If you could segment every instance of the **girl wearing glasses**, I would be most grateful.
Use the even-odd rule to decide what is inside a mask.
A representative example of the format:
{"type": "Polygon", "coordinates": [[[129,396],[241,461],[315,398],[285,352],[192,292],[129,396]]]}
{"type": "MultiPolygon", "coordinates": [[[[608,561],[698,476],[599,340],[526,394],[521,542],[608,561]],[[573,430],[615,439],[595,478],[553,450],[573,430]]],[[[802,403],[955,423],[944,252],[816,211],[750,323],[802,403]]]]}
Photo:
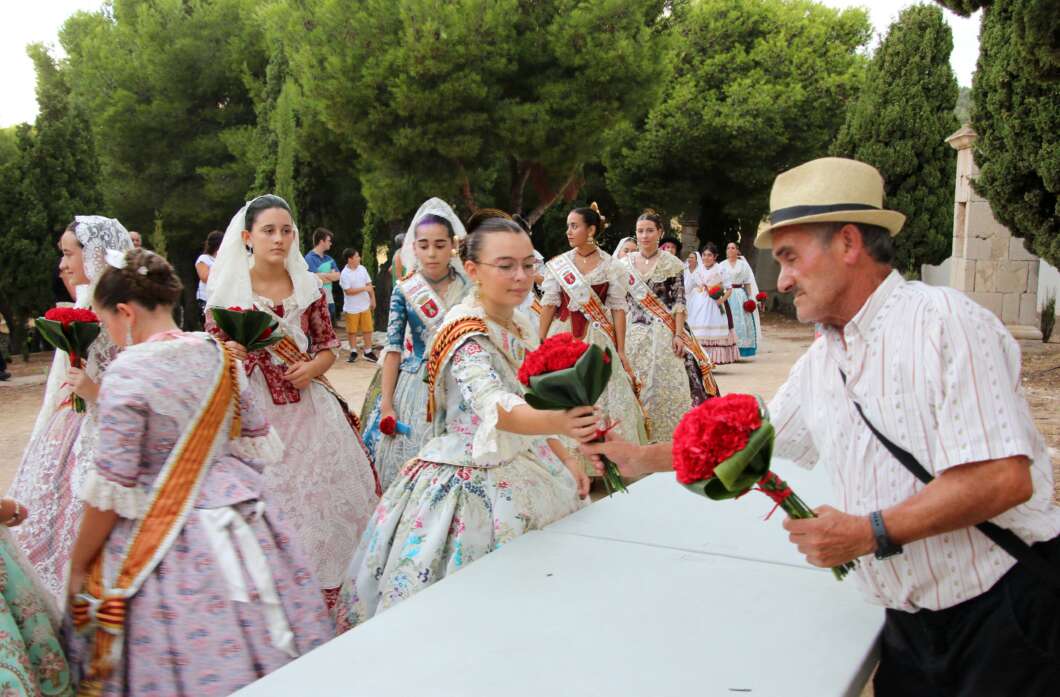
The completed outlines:
{"type": "Polygon", "coordinates": [[[527,317],[517,310],[529,291],[538,265],[528,234],[500,211],[479,211],[468,224],[469,231],[463,251],[464,267],[476,290],[448,312],[428,351],[427,379],[429,391],[427,413],[433,435],[383,495],[361,541],[340,594],[336,617],[341,630],[351,628],[528,531],[543,527],[578,509],[590,486],[586,475],[554,435],[562,434],[580,443],[593,437],[599,418],[592,406],[562,411],[541,411],[526,405],[516,375],[526,353],[538,346],[537,334],[527,317]]]}

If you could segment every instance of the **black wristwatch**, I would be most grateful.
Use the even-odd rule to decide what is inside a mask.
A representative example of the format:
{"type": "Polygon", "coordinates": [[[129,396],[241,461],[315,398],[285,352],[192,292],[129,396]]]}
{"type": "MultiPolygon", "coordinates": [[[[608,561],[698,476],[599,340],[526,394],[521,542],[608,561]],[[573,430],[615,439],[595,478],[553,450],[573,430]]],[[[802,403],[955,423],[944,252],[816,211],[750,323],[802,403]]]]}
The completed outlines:
{"type": "Polygon", "coordinates": [[[875,553],[875,558],[881,560],[902,553],[903,549],[902,546],[895,544],[888,536],[885,528],[882,515],[880,511],[874,511],[869,516],[873,534],[875,538],[877,546],[875,553]]]}

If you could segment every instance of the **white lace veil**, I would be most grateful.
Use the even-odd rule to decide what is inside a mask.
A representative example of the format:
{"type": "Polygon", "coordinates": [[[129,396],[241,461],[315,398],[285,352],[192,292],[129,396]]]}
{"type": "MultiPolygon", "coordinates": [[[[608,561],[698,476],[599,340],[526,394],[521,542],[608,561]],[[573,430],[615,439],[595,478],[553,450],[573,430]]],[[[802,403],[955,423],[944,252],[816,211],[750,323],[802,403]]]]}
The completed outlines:
{"type": "MultiPolygon", "coordinates": [[[[252,199],[236,212],[228,224],[207,284],[208,306],[225,308],[236,306],[248,309],[255,306],[250,274],[254,260],[245,245],[242,234],[246,226],[245,219],[248,206],[256,199],[252,199]]],[[[320,298],[321,286],[318,278],[308,270],[308,266],[300,251],[298,227],[294,225],[295,237],[285,261],[285,266],[291,279],[294,290],[293,294],[298,308],[303,310],[320,298]]]]}
{"type": "Polygon", "coordinates": [[[442,199],[432,197],[423,203],[414,215],[405,235],[400,253],[402,263],[406,273],[416,269],[418,265],[414,250],[415,246],[416,227],[424,216],[431,214],[447,219],[450,223],[454,231],[454,244],[465,238],[467,234],[465,227],[451,207],[442,199]]]}
{"type": "MultiPolygon", "coordinates": [[[[116,219],[94,216],[76,216],[74,234],[82,248],[84,272],[90,283],[76,286],[75,307],[89,308],[95,283],[106,267],[106,251],[115,250],[123,253],[133,247],[131,238],[125,227],[116,219]]],[[[70,365],[68,355],[63,351],[56,350],[48,377],[43,403],[35,422],[31,440],[37,437],[44,429],[55,411],[70,395],[70,390],[64,386],[70,365]]],[[[105,332],[101,332],[96,342],[110,342],[105,332]]]]}
{"type": "Polygon", "coordinates": [[[627,242],[631,242],[636,241],[631,237],[627,236],[622,238],[618,243],[613,251],[612,255],[616,260],[619,259],[619,253],[623,247],[627,242]]]}

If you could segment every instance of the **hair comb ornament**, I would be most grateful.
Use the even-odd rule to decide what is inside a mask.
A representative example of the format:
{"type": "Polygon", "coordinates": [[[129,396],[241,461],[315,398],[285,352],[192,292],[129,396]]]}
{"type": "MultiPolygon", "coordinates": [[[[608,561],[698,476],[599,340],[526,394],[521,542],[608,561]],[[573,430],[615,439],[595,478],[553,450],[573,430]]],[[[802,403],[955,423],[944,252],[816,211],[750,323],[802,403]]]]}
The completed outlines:
{"type": "Polygon", "coordinates": [[[126,265],[125,253],[121,251],[113,249],[107,249],[105,253],[105,261],[110,266],[117,269],[124,269],[126,265]]]}

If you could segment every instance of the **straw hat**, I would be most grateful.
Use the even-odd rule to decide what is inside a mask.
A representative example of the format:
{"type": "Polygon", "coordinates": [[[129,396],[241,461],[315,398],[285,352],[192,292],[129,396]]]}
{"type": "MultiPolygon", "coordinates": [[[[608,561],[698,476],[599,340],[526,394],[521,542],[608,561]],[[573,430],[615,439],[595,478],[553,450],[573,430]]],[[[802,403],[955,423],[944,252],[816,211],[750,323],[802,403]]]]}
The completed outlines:
{"type": "Polygon", "coordinates": [[[886,228],[892,237],[900,231],[905,221],[905,216],[899,212],[884,209],[884,179],[873,166],[851,159],[827,157],[813,160],[782,173],[776,177],[770,195],[770,214],[759,228],[755,242],[756,247],[766,249],[772,246],[772,231],[781,227],[818,222],[866,223],[886,228]]]}

